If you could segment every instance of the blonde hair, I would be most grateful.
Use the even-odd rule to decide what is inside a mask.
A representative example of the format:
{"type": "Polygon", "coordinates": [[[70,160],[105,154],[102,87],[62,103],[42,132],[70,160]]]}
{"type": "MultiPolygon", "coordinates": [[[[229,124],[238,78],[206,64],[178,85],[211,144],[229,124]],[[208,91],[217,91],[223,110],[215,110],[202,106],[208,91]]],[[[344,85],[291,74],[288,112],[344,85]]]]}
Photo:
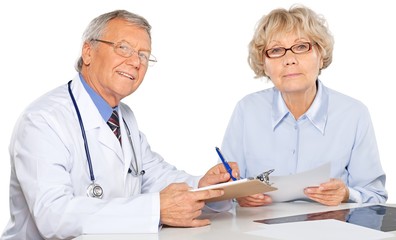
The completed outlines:
{"type": "Polygon", "coordinates": [[[263,68],[264,57],[266,57],[264,53],[268,44],[274,37],[287,33],[293,32],[305,34],[313,42],[317,43],[320,52],[323,59],[323,67],[319,70],[324,69],[330,65],[332,61],[332,57],[334,41],[333,37],[328,29],[326,20],[324,18],[305,6],[299,5],[294,5],[288,10],[279,8],[272,11],[267,15],[263,16],[258,23],[253,38],[249,44],[249,52],[248,61],[250,66],[255,73],[257,78],[262,77],[267,77],[263,68]]]}

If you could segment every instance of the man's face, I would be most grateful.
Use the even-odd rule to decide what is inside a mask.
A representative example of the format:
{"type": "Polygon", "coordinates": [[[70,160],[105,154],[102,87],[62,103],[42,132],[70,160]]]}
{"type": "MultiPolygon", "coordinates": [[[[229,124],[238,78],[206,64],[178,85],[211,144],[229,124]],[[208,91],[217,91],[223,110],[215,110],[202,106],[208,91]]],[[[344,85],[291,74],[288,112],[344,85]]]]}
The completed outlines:
{"type": "Polygon", "coordinates": [[[137,52],[142,51],[146,51],[151,52],[151,40],[146,30],[138,27],[124,20],[118,19],[113,19],[108,24],[100,40],[116,43],[123,41],[127,42],[136,51],[129,57],[125,57],[121,56],[114,51],[114,45],[97,41],[84,44],[82,52],[83,64],[81,73],[89,85],[112,107],[117,106],[122,99],[135,91],[141,84],[147,70],[147,64],[142,64],[137,52]]]}

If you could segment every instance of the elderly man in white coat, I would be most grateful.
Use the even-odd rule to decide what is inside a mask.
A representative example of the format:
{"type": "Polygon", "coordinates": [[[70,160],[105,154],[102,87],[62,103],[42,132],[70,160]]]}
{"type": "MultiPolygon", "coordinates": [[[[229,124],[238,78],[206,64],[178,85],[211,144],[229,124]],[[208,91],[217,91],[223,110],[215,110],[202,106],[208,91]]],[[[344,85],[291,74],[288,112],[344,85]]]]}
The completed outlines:
{"type": "MultiPolygon", "coordinates": [[[[9,148],[11,160],[10,208],[11,218],[1,239],[67,239],[84,234],[125,233],[156,233],[161,224],[186,227],[196,227],[210,224],[209,219],[197,219],[204,208],[220,211],[228,210],[231,202],[219,202],[207,207],[204,200],[223,195],[223,190],[212,190],[192,192],[188,189],[229,181],[231,176],[221,164],[214,166],[202,177],[192,176],[165,162],[162,157],[151,150],[144,134],[139,131],[133,111],[120,101],[135,91],[142,82],[150,62],[157,61],[151,54],[151,45],[150,26],[144,18],[123,10],[118,10],[101,15],[93,20],[84,33],[82,51],[76,67],[79,74],[71,81],[49,92],[30,105],[21,116],[16,125],[9,148]],[[112,130],[107,123],[109,119],[112,123],[112,130]]],[[[238,169],[236,163],[231,163],[233,177],[238,177],[238,169]]]]}

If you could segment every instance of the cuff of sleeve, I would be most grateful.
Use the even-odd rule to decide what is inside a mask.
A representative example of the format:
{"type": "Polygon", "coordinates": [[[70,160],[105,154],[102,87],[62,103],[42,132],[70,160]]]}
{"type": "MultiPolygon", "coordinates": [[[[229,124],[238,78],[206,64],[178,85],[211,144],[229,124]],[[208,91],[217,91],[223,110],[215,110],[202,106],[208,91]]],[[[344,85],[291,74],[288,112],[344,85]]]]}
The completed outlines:
{"type": "Polygon", "coordinates": [[[348,202],[362,203],[362,198],[360,192],[357,191],[349,187],[348,186],[349,192],[349,200],[348,202]]]}

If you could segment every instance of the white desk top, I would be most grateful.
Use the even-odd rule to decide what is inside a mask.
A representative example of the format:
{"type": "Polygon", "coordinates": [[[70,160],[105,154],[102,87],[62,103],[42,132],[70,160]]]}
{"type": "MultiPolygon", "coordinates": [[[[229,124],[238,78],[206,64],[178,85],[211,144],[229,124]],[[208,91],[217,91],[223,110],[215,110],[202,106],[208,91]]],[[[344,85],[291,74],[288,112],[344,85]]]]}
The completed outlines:
{"type": "MultiPolygon", "coordinates": [[[[207,214],[203,217],[211,219],[212,224],[208,226],[197,228],[178,228],[166,227],[162,228],[158,234],[149,234],[111,235],[85,235],[75,238],[75,240],[102,240],[106,239],[119,240],[133,240],[138,239],[159,240],[196,240],[200,239],[211,240],[217,240],[221,239],[232,240],[234,239],[239,240],[270,239],[272,238],[265,238],[245,233],[248,232],[258,230],[265,224],[253,222],[254,220],[258,220],[282,217],[302,214],[336,210],[357,207],[357,204],[342,204],[336,207],[329,207],[315,203],[297,202],[292,203],[276,203],[268,206],[255,208],[245,208],[237,207],[231,211],[227,212],[212,214],[207,214]]],[[[396,231],[390,233],[395,236],[387,239],[396,239],[396,231]]],[[[317,239],[322,239],[319,235],[317,239]]],[[[396,205],[389,205],[395,207],[396,205]]]]}

